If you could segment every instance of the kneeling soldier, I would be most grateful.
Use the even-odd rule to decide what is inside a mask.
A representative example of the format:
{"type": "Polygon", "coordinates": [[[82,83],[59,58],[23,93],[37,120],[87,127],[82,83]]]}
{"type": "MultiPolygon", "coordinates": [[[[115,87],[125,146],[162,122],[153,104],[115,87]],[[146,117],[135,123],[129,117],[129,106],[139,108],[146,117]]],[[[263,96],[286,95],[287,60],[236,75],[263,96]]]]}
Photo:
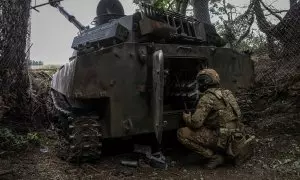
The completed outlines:
{"type": "Polygon", "coordinates": [[[193,114],[184,112],[183,117],[187,127],[180,128],[177,133],[178,139],[180,142],[188,148],[196,152],[209,160],[207,168],[212,169],[224,163],[224,157],[228,156],[237,161],[242,160],[249,155],[250,150],[249,146],[254,138],[244,134],[243,125],[240,121],[241,114],[239,106],[231,91],[220,88],[220,79],[218,73],[212,69],[204,69],[199,72],[197,76],[198,90],[202,93],[197,105],[195,112],[193,114]]]}

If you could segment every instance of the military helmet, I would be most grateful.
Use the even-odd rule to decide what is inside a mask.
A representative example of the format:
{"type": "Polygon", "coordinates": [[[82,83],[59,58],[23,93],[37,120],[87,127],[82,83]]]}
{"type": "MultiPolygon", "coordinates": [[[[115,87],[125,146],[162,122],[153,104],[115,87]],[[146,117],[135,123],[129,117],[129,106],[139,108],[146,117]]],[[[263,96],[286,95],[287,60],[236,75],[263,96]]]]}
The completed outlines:
{"type": "Polygon", "coordinates": [[[196,78],[198,83],[204,85],[219,85],[220,83],[220,78],[217,72],[213,69],[203,69],[198,72],[200,73],[198,73],[196,78]]]}

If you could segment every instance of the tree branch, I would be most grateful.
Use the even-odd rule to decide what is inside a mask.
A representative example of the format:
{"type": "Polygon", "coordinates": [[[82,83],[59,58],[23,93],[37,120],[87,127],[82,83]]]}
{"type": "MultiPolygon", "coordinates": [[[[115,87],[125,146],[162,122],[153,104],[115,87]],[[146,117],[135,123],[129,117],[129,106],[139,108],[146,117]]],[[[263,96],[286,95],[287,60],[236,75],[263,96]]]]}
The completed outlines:
{"type": "Polygon", "coordinates": [[[271,29],[272,24],[268,22],[263,12],[263,10],[260,4],[260,0],[253,0],[254,6],[254,11],[256,16],[257,22],[257,24],[260,30],[266,34],[269,34],[269,30],[271,29]]]}
{"type": "Polygon", "coordinates": [[[252,12],[253,11],[253,7],[254,5],[253,1],[250,1],[250,3],[247,9],[244,14],[241,15],[236,18],[235,21],[238,22],[238,21],[243,19],[245,17],[249,15],[251,11],[252,12]]]}
{"type": "Polygon", "coordinates": [[[180,13],[184,15],[186,15],[186,12],[189,0],[183,0],[180,6],[180,13]]]}
{"type": "MultiPolygon", "coordinates": [[[[277,14],[286,13],[289,11],[287,10],[279,10],[275,11],[272,11],[277,14]]],[[[269,16],[273,14],[268,13],[270,14],[266,14],[265,16],[269,16]]]]}
{"type": "Polygon", "coordinates": [[[180,11],[180,7],[182,0],[176,0],[176,8],[175,6],[176,12],[178,12],[180,11]]]}
{"type": "Polygon", "coordinates": [[[249,25],[247,30],[242,34],[236,43],[236,46],[238,46],[241,42],[243,40],[248,36],[251,30],[252,24],[253,26],[254,21],[255,17],[254,19],[254,14],[252,14],[252,16],[250,20],[250,22],[248,22],[248,26],[249,25]]]}
{"type": "Polygon", "coordinates": [[[233,20],[229,17],[231,17],[228,11],[227,10],[226,4],[226,0],[221,1],[223,2],[223,5],[224,11],[228,18],[228,21],[232,21],[233,20]]]}
{"type": "Polygon", "coordinates": [[[271,14],[277,18],[281,21],[282,21],[282,17],[275,13],[268,7],[266,5],[262,0],[260,0],[261,3],[266,10],[270,12],[270,14],[271,14]]]}
{"type": "Polygon", "coordinates": [[[171,8],[174,9],[172,7],[176,1],[177,0],[172,0],[169,4],[167,8],[167,10],[170,10],[171,8]]]}
{"type": "Polygon", "coordinates": [[[274,39],[271,34],[270,31],[272,26],[275,26],[267,21],[260,3],[262,1],[260,0],[253,0],[254,6],[254,11],[256,16],[257,22],[257,24],[259,28],[262,32],[266,34],[267,42],[268,44],[269,56],[274,56],[275,54],[275,48],[274,39]]]}
{"type": "Polygon", "coordinates": [[[281,13],[288,12],[290,10],[273,10],[274,13],[281,13]]]}

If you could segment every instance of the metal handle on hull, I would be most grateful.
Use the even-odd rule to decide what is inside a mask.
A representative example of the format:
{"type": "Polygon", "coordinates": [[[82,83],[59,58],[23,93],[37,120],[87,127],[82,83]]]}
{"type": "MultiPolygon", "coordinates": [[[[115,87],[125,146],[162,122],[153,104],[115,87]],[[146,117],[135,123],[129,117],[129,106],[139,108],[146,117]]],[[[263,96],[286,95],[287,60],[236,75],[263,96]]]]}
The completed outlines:
{"type": "Polygon", "coordinates": [[[154,129],[157,140],[159,144],[161,144],[163,128],[164,125],[163,120],[163,101],[164,95],[163,97],[164,91],[164,58],[163,51],[159,50],[153,53],[153,70],[152,74],[153,78],[153,97],[152,95],[153,103],[153,113],[154,129]]]}

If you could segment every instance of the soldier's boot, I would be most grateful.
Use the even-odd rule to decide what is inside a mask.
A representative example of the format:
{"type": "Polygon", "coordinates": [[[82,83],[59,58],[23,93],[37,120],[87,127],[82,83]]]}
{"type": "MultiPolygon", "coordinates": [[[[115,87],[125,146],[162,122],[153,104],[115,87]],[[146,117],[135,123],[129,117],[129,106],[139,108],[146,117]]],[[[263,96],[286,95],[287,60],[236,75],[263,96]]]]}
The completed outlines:
{"type": "Polygon", "coordinates": [[[216,154],[217,155],[213,155],[209,160],[208,164],[206,166],[207,169],[214,169],[219,166],[223,164],[224,162],[224,157],[220,155],[216,154]]]}

